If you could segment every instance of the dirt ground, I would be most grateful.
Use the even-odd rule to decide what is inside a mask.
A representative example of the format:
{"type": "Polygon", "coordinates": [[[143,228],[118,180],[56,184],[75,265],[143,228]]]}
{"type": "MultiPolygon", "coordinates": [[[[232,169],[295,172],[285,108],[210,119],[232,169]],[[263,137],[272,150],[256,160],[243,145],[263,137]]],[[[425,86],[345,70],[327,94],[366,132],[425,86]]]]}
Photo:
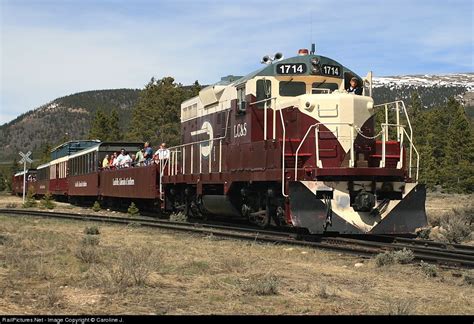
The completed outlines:
{"type": "Polygon", "coordinates": [[[171,232],[134,226],[104,225],[72,221],[0,215],[0,314],[470,314],[474,314],[473,273],[435,268],[436,277],[429,277],[422,267],[412,264],[377,267],[374,260],[305,248],[218,239],[214,237],[171,232]],[[98,225],[99,235],[85,235],[85,228],[89,226],[89,234],[95,231],[98,225]]]}

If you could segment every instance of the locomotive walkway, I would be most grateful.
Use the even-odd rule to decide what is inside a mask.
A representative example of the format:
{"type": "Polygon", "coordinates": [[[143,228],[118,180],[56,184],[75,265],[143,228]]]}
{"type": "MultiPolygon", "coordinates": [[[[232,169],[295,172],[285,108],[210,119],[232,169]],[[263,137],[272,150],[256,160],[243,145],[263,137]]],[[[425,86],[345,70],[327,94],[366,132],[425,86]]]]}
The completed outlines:
{"type": "Polygon", "coordinates": [[[87,221],[127,225],[134,224],[148,227],[165,229],[175,231],[183,231],[219,237],[262,242],[310,247],[355,255],[363,257],[370,257],[388,251],[401,250],[405,248],[413,251],[415,260],[438,264],[442,266],[453,267],[474,268],[474,246],[436,242],[427,240],[422,240],[383,235],[368,235],[363,238],[336,236],[319,236],[283,231],[276,231],[229,225],[202,223],[179,222],[175,221],[150,219],[141,217],[120,217],[85,214],[78,214],[57,212],[10,209],[0,209],[0,214],[11,215],[41,217],[87,221]]]}

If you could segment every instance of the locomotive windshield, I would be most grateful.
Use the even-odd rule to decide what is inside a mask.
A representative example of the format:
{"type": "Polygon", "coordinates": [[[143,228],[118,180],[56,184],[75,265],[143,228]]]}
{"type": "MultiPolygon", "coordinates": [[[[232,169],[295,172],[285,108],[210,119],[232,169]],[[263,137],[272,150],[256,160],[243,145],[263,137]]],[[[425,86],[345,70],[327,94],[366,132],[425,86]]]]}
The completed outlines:
{"type": "Polygon", "coordinates": [[[290,97],[302,95],[306,93],[306,83],[304,82],[287,81],[283,81],[279,83],[279,92],[280,96],[292,96],[290,97]]]}

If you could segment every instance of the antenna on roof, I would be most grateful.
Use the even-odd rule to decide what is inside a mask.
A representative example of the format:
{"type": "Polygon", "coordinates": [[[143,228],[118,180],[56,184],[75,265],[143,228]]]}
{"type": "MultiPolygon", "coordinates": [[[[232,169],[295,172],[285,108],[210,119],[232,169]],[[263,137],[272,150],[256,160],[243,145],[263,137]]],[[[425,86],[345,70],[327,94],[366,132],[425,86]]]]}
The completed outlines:
{"type": "Polygon", "coordinates": [[[313,12],[311,9],[310,14],[310,34],[311,50],[310,54],[313,55],[315,54],[315,46],[313,34],[313,12]]]}

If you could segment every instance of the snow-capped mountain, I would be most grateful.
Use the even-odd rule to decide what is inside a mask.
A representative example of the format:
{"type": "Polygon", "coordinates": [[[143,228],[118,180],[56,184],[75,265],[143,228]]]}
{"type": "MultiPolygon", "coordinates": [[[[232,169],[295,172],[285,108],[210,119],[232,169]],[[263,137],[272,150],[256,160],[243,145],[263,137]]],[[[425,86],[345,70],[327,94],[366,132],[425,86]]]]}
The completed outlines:
{"type": "Polygon", "coordinates": [[[410,75],[400,76],[378,77],[374,77],[374,88],[383,87],[387,87],[393,90],[404,86],[417,87],[455,87],[457,86],[466,88],[467,91],[474,91],[474,73],[460,73],[456,74],[436,75],[410,75]]]}
{"type": "Polygon", "coordinates": [[[411,75],[378,77],[374,77],[373,84],[374,89],[373,93],[374,101],[378,103],[388,102],[396,100],[404,100],[406,104],[410,105],[412,93],[417,93],[421,99],[423,106],[427,108],[443,105],[449,97],[454,97],[467,107],[474,106],[473,98],[474,90],[474,73],[464,73],[437,75],[411,75]]]}

